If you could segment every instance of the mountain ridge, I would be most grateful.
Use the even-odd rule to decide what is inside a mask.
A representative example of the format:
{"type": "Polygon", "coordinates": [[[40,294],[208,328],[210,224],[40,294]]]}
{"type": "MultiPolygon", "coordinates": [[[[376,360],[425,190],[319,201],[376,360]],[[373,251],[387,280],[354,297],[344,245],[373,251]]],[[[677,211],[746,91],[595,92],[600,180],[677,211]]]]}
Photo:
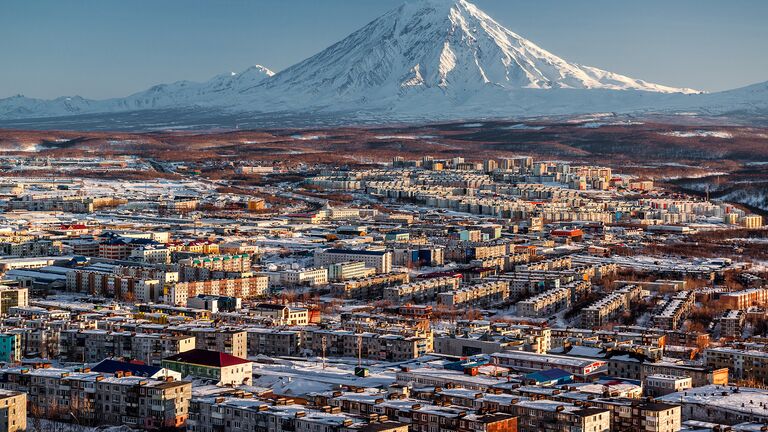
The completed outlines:
{"type": "Polygon", "coordinates": [[[697,110],[701,104],[709,113],[733,110],[768,110],[768,99],[760,84],[725,92],[706,94],[693,89],[669,87],[564,60],[503,26],[467,0],[420,0],[406,3],[380,16],[324,50],[277,73],[257,64],[239,73],[220,74],[202,83],[183,81],[157,85],[122,98],[91,100],[75,96],[47,100],[18,97],[0,99],[0,119],[7,120],[153,110],[191,110],[221,111],[222,115],[285,113],[313,113],[356,112],[355,116],[387,120],[432,119],[567,114],[601,111],[626,112],[656,110],[697,110]]]}

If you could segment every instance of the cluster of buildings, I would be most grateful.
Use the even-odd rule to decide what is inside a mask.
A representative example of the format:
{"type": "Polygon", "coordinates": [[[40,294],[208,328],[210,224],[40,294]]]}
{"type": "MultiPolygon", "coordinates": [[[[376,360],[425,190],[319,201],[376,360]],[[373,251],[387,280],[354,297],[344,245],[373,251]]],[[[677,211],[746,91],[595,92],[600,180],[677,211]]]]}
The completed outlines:
{"type": "MultiPolygon", "coordinates": [[[[0,429],[19,432],[43,423],[127,427],[150,430],[299,432],[716,431],[756,431],[768,422],[768,272],[755,263],[693,251],[709,235],[721,235],[736,251],[746,239],[768,239],[761,217],[729,203],[663,193],[650,180],[621,174],[610,168],[516,157],[474,161],[426,157],[417,161],[397,157],[388,165],[298,167],[294,172],[253,161],[217,166],[240,176],[276,177],[274,182],[250,185],[201,179],[203,165],[124,159],[104,166],[105,172],[162,168],[184,179],[142,182],[97,180],[62,181],[23,177],[0,188],[0,429]],[[680,253],[666,253],[676,244],[680,253]]],[[[34,161],[55,170],[71,166],[61,160],[34,161]]]]}

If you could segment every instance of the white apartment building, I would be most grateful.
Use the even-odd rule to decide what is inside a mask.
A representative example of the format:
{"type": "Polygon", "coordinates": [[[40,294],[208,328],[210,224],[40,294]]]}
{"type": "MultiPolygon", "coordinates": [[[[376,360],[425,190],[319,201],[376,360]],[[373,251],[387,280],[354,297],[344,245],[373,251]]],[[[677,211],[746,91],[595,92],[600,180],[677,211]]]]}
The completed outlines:
{"type": "Polygon", "coordinates": [[[320,267],[325,267],[331,264],[352,261],[363,261],[367,267],[375,268],[377,273],[388,273],[392,271],[392,252],[381,250],[363,250],[341,249],[330,249],[316,252],[314,258],[315,266],[320,267]]]}
{"type": "Polygon", "coordinates": [[[341,281],[368,277],[373,275],[376,273],[376,269],[371,267],[367,267],[364,261],[350,261],[346,262],[335,263],[328,265],[328,279],[332,281],[341,281]]]}
{"type": "Polygon", "coordinates": [[[274,272],[265,272],[269,277],[269,285],[274,287],[281,286],[289,286],[308,285],[313,286],[324,285],[328,283],[328,269],[319,267],[317,268],[295,269],[290,269],[274,272]]]}

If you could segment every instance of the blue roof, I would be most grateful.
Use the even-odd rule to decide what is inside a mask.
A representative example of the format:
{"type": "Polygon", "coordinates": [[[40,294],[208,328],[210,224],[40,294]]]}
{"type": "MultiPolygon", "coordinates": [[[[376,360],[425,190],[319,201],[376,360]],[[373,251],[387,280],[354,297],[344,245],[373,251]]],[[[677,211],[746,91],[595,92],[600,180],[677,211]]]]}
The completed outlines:
{"type": "Polygon", "coordinates": [[[544,382],[560,380],[567,379],[572,379],[574,376],[570,373],[561,369],[554,368],[552,369],[544,370],[531,373],[525,375],[525,378],[534,380],[537,382],[544,382]]]}
{"type": "Polygon", "coordinates": [[[154,375],[161,371],[161,367],[137,364],[109,359],[105,359],[95,366],[91,368],[91,371],[100,373],[113,374],[119,371],[126,372],[130,372],[132,375],[137,376],[149,377],[154,375]]]}

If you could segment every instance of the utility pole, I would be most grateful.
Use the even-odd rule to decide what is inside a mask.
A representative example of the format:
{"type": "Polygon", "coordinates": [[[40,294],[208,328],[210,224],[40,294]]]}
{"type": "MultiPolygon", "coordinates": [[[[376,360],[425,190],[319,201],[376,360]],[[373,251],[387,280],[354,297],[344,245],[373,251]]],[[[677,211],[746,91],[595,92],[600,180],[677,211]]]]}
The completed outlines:
{"type": "Polygon", "coordinates": [[[326,368],[326,354],[327,342],[327,338],[326,336],[322,336],[321,340],[322,350],[322,369],[325,370],[326,368]]]}
{"type": "Polygon", "coordinates": [[[358,350],[358,367],[361,368],[362,366],[362,334],[359,334],[357,338],[358,350]]]}

